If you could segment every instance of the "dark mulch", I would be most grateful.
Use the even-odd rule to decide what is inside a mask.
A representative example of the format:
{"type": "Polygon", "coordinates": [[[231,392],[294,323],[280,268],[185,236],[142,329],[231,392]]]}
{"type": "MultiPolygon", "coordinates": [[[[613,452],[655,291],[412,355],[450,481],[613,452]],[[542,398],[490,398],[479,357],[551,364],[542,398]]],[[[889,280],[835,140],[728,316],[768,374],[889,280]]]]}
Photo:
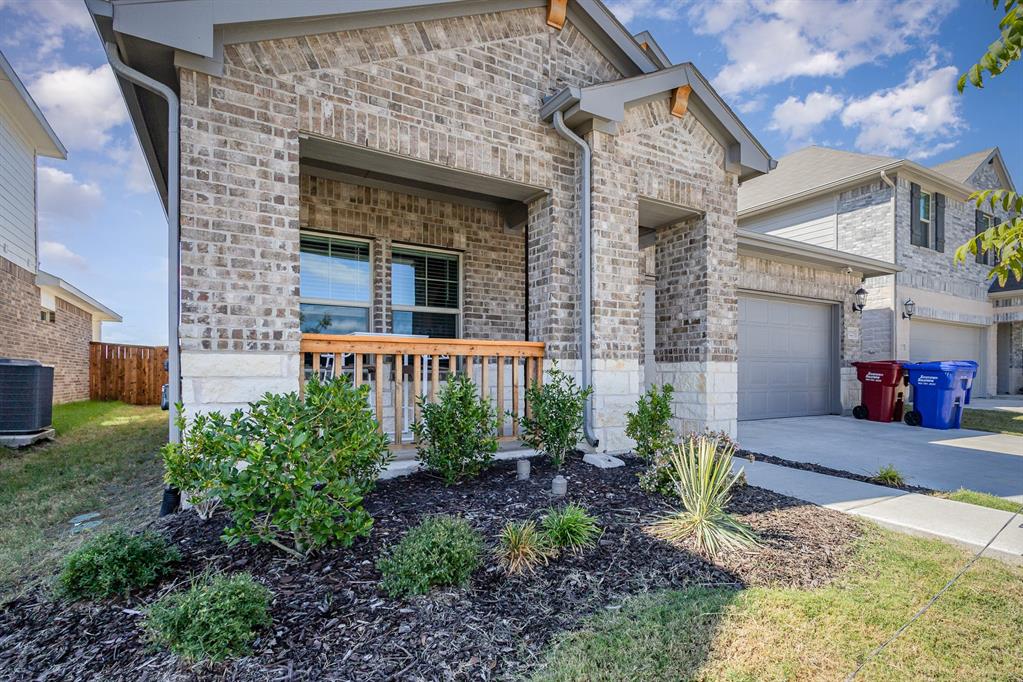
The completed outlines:
{"type": "Polygon", "coordinates": [[[907,484],[899,486],[876,480],[872,477],[843,470],[836,469],[813,463],[799,462],[780,458],[775,456],[752,452],[747,450],[740,450],[736,454],[740,457],[772,464],[844,478],[905,491],[930,495],[938,491],[929,488],[907,484]]]}
{"type": "Polygon", "coordinates": [[[751,486],[736,492],[731,508],[761,533],[766,545],[754,554],[732,554],[712,563],[689,551],[673,548],[642,533],[642,525],[668,509],[663,500],[642,493],[635,482],[642,465],[632,460],[623,468],[602,471],[576,461],[566,465],[570,501],[582,504],[598,517],[605,530],[599,546],[582,554],[560,558],[531,576],[507,578],[489,558],[466,589],[444,589],[413,600],[393,600],[379,591],[375,561],[381,550],[427,513],[461,514],[490,539],[507,520],[535,517],[552,502],[547,495],[554,470],[535,461],[531,481],[517,482],[514,463],[500,463],[477,481],[449,488],[423,474],[383,483],[368,501],[376,520],[372,537],[297,565],[267,547],[226,547],[219,539],[223,516],[204,523],[193,514],[178,514],[155,525],[180,546],[185,559],[177,576],[129,603],[55,604],[41,592],[8,604],[0,614],[0,676],[5,679],[76,680],[418,680],[511,678],[529,670],[554,634],[578,626],[582,618],[629,595],[662,588],[775,584],[809,587],[826,584],[842,569],[861,530],[858,522],[846,516],[751,486]],[[155,597],[186,584],[189,571],[198,572],[207,567],[228,571],[249,571],[274,591],[273,629],[257,641],[253,656],[222,665],[190,667],[169,654],[146,646],[140,633],[141,609],[155,597]]]}

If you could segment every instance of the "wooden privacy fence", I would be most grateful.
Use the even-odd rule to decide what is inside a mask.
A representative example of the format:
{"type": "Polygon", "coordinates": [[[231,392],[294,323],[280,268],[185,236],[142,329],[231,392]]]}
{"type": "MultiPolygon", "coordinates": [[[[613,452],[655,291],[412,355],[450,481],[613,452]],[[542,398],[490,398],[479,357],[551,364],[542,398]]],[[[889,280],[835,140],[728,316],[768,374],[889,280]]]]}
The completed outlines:
{"type": "Polygon", "coordinates": [[[89,367],[90,399],[99,400],[119,400],[129,404],[146,405],[157,405],[161,403],[162,386],[168,382],[168,373],[164,366],[169,353],[166,345],[157,347],[93,342],[90,346],[90,363],[89,367]]]}
{"type": "Polygon", "coordinates": [[[500,341],[467,339],[436,339],[381,336],[304,334],[301,343],[303,376],[327,379],[344,374],[348,375],[356,386],[371,385],[369,399],[381,429],[390,434],[394,445],[411,442],[410,425],[421,418],[417,396],[424,396],[431,402],[436,400],[438,390],[453,372],[466,373],[474,380],[483,396],[490,398],[497,408],[499,421],[498,434],[501,439],[518,437],[518,417],[530,410],[525,398],[525,388],[534,382],[541,382],[545,345],[541,342],[500,341]]]}

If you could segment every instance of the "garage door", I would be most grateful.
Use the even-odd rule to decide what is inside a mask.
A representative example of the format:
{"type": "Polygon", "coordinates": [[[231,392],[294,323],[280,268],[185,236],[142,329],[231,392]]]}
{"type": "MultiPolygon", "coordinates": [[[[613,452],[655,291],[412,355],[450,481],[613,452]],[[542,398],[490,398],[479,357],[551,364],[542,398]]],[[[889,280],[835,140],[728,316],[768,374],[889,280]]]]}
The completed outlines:
{"type": "Polygon", "coordinates": [[[744,295],[739,297],[738,419],[746,420],[828,414],[832,412],[834,390],[834,362],[831,305],[768,297],[744,295]]]}
{"type": "Polygon", "coordinates": [[[985,395],[983,376],[983,330],[979,327],[927,321],[912,319],[910,329],[910,360],[916,362],[943,360],[974,360],[981,364],[974,386],[974,395],[985,395]]]}

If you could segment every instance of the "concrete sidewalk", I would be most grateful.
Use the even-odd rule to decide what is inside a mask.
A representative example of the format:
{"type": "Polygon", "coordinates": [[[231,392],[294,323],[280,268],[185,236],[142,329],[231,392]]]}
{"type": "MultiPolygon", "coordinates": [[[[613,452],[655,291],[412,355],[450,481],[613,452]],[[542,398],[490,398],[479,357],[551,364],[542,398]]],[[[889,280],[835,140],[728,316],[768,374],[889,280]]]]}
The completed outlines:
{"type": "MultiPolygon", "coordinates": [[[[975,551],[980,550],[1013,514],[1007,512],[925,495],[904,492],[891,488],[765,463],[735,458],[734,469],[744,468],[748,483],[835,510],[865,518],[888,528],[913,535],[942,539],[975,551]]],[[[1023,566],[1023,513],[1002,532],[984,555],[1023,566]]]]}

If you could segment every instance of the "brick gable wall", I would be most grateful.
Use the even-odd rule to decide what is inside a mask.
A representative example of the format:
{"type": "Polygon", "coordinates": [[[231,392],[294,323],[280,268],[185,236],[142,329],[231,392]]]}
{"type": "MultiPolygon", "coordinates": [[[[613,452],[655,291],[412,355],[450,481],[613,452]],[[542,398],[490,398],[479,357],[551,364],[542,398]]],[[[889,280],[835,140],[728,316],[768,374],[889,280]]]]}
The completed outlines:
{"type": "Polygon", "coordinates": [[[89,313],[61,299],[57,299],[54,323],[40,320],[40,292],[33,274],[0,256],[0,291],[5,292],[0,302],[0,357],[38,360],[44,364],[54,366],[54,404],[88,399],[89,344],[92,339],[92,319],[89,313]]]}

